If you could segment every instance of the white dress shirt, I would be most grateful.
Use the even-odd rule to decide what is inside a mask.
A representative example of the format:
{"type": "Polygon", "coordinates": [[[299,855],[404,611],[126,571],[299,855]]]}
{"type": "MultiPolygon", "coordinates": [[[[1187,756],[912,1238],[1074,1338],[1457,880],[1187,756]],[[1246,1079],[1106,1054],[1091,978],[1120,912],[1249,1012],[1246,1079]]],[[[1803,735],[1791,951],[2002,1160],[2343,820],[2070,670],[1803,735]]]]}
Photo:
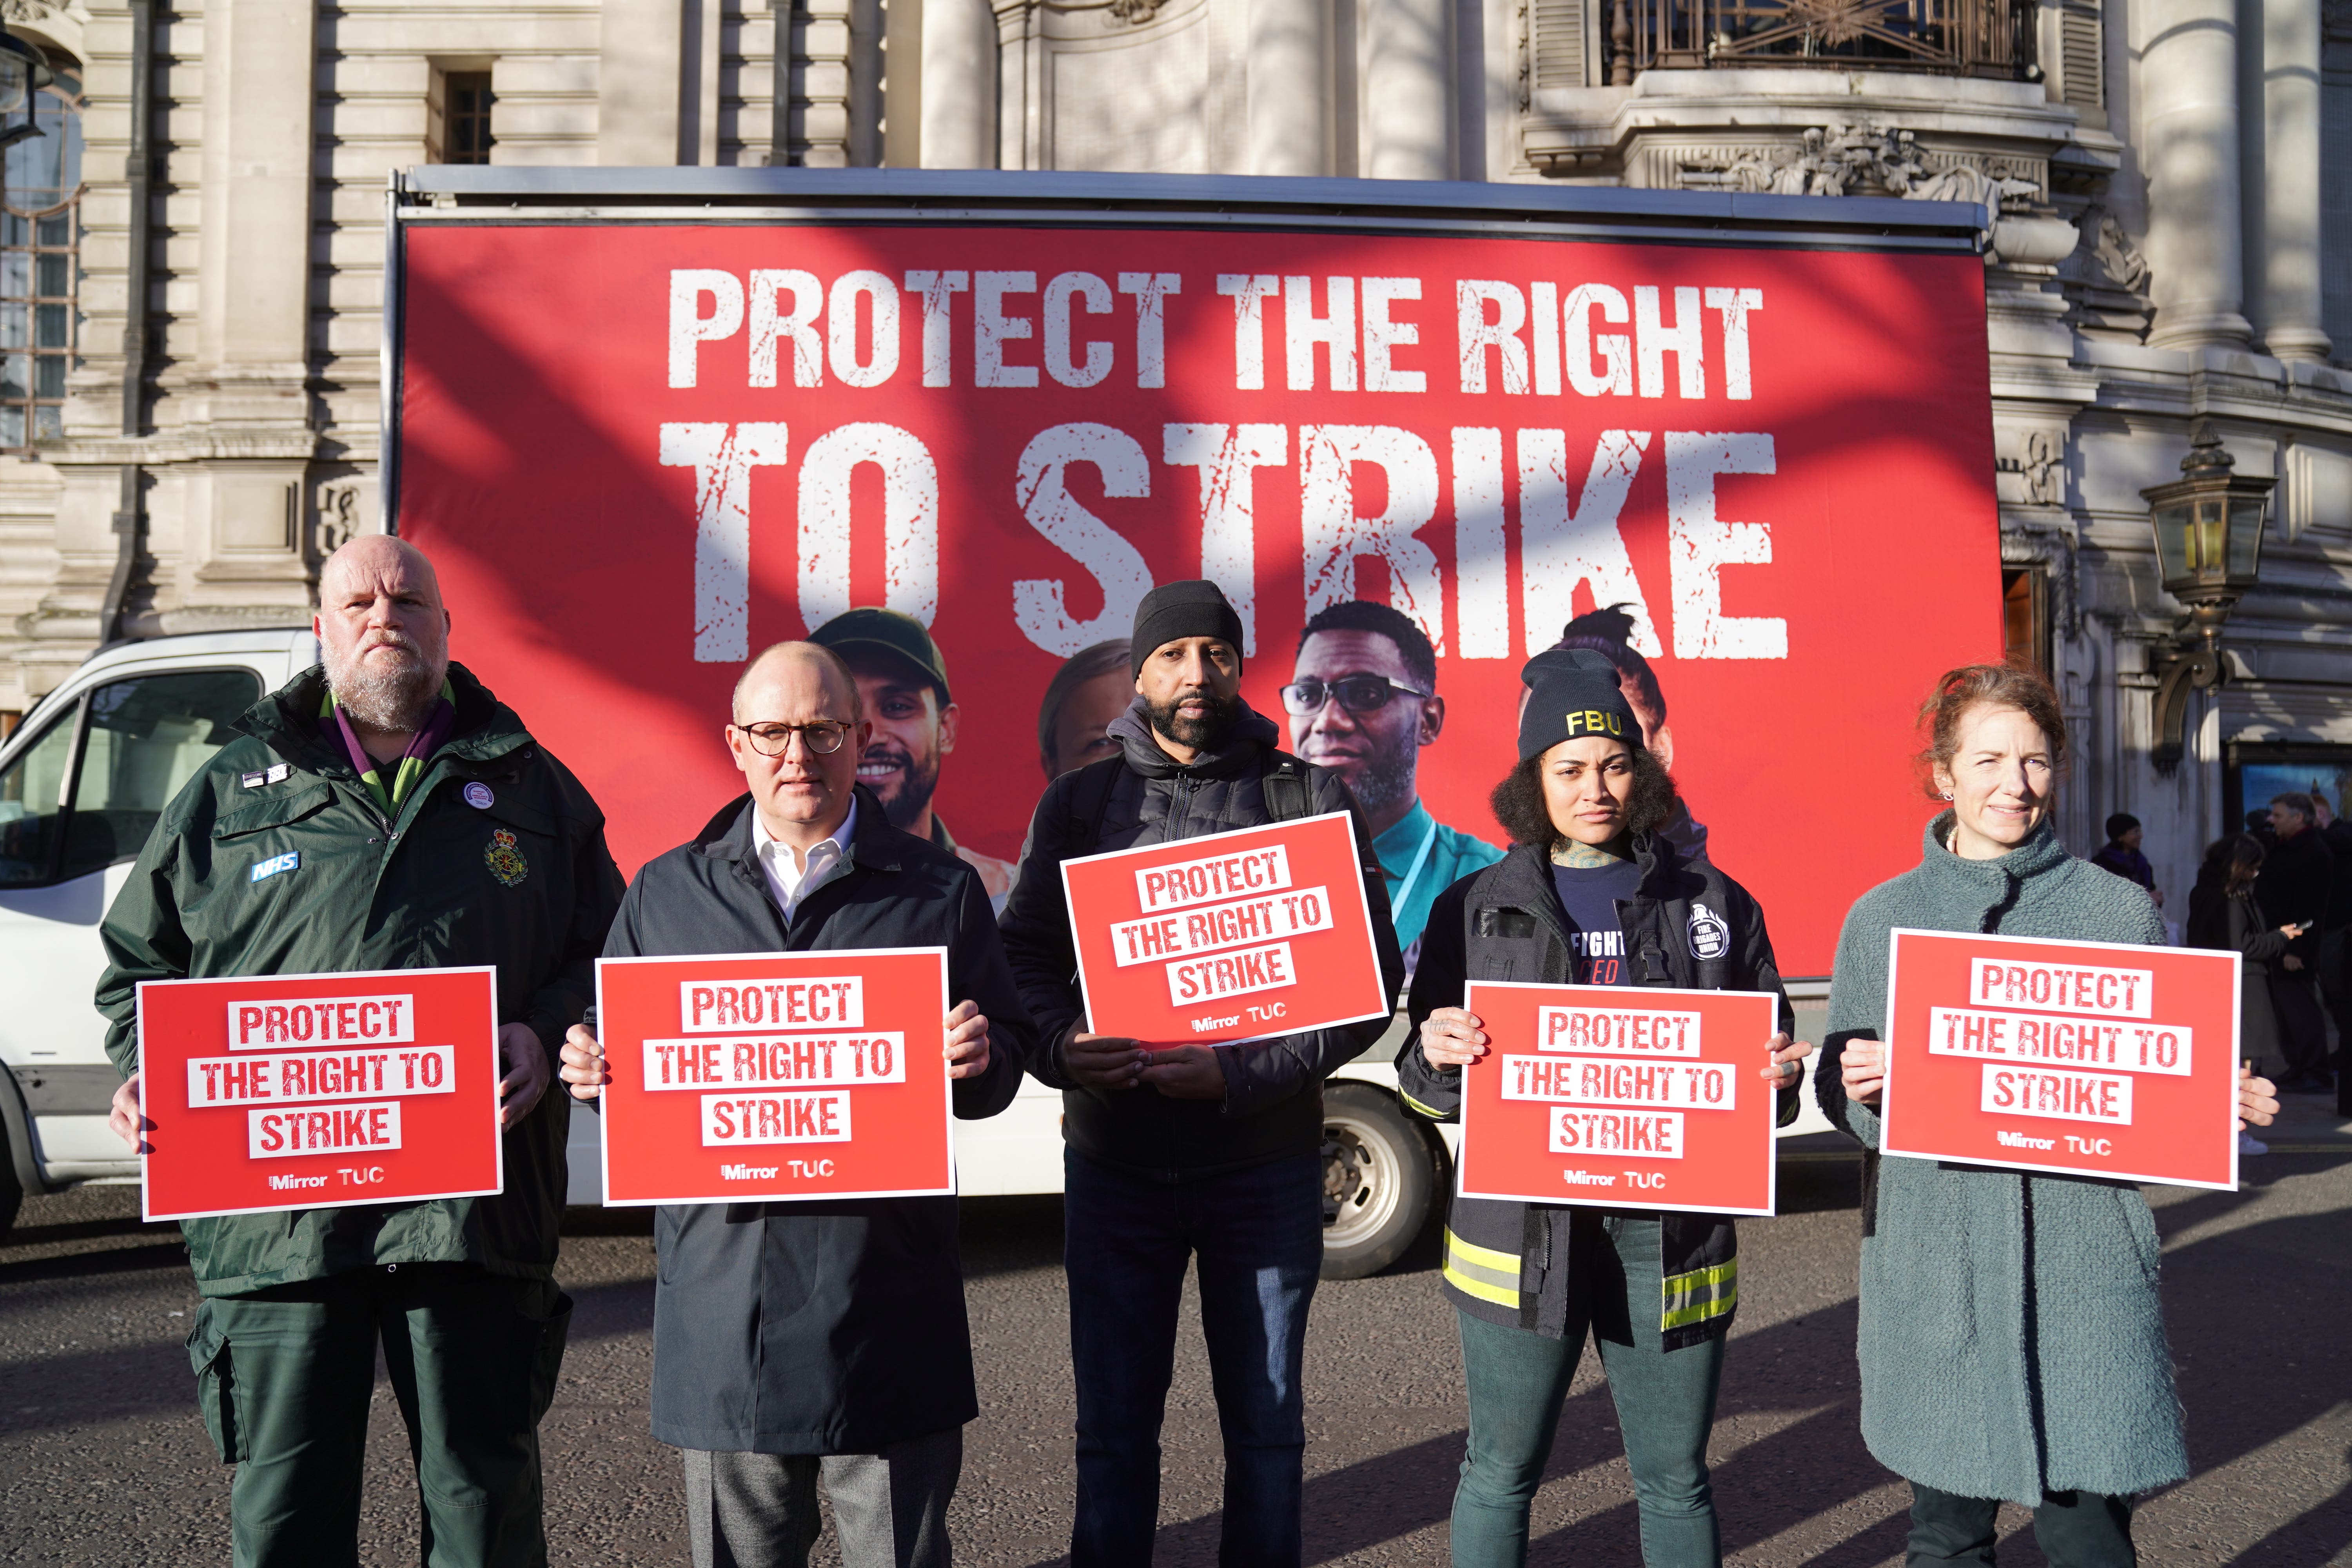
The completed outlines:
{"type": "Polygon", "coordinates": [[[754,805],[755,831],[759,858],[772,893],[789,924],[801,902],[826,883],[845,873],[853,865],[849,848],[853,839],[857,810],[854,795],[846,816],[834,834],[807,850],[804,869],[797,862],[793,847],[773,838],[754,805]]]}

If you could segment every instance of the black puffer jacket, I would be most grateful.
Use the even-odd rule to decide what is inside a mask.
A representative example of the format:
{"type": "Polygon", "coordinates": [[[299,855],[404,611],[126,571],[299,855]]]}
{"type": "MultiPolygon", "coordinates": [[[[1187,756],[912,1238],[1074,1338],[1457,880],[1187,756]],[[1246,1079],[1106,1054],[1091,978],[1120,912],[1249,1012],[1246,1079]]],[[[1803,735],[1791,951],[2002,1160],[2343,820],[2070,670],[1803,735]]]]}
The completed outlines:
{"type": "Polygon", "coordinates": [[[1000,918],[1005,950],[1022,995],[1045,1045],[1029,1064],[1038,1079],[1065,1091],[1065,1136],[1071,1147],[1092,1159],[1150,1178],[1211,1174],[1320,1149],[1322,1080],[1380,1037],[1385,1019],[1214,1050],[1226,1078],[1223,1101],[1172,1100],[1146,1086],[1113,1092],[1078,1089],[1063,1066],[1063,1048],[1086,1020],[1059,864],[1067,858],[1263,826],[1276,819],[1267,809],[1264,780],[1278,768],[1304,776],[1307,816],[1346,810],[1355,816],[1355,837],[1386,990],[1392,997],[1402,980],[1402,964],[1389,915],[1384,874],[1345,784],[1335,775],[1279,752],[1275,724],[1246,708],[1226,743],[1191,764],[1179,764],[1157,745],[1141,700],[1109,727],[1123,753],[1064,775],[1049,785],[1036,810],[1013,890],[1000,918]]]}
{"type": "MultiPolygon", "coordinates": [[[[1420,1051],[1419,1028],[1437,1007],[1461,1007],[1469,980],[1570,984],[1570,932],[1545,852],[1520,844],[1499,862],[1452,885],[1432,907],[1410,1005],[1412,1028],[1396,1059],[1401,1094],[1408,1108],[1435,1121],[1459,1120],[1462,1068],[1433,1069],[1420,1051]]],[[[1780,996],[1780,1029],[1795,1031],[1760,908],[1748,892],[1705,860],[1685,860],[1663,837],[1642,836],[1633,844],[1643,878],[1635,897],[1617,903],[1634,985],[1770,993],[1780,996]]],[[[1570,1207],[1455,1195],[1447,1222],[1443,1277],[1446,1295],[1474,1317],[1559,1338],[1565,1332],[1570,1207]]],[[[1738,1303],[1736,1230],[1729,1216],[1626,1210],[1628,1215],[1662,1220],[1660,1321],[1665,1349],[1677,1349],[1727,1332],[1738,1303]]],[[[1778,1121],[1785,1127],[1798,1113],[1801,1092],[1793,1087],[1780,1092],[1778,1121]]]]}

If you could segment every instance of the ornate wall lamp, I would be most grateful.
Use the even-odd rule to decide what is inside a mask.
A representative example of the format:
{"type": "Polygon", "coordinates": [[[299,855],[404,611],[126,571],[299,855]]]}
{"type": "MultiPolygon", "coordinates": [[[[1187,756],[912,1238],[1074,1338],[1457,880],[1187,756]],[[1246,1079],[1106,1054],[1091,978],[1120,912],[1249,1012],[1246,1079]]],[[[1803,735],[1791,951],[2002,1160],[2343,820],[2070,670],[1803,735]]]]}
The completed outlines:
{"type": "Polygon", "coordinates": [[[55,79],[45,56],[36,45],[0,30],[0,149],[44,133],[37,127],[32,103],[34,92],[55,79]],[[21,110],[25,112],[22,122],[8,123],[21,110]]]}
{"type": "Polygon", "coordinates": [[[2178,763],[2185,751],[2185,722],[2190,691],[2216,689],[2228,678],[2228,666],[2217,639],[2235,604],[2256,583],[2267,499],[2276,480],[2235,475],[2234,462],[2209,425],[2199,429],[2181,465],[2181,479],[2141,491],[2149,503],[2163,588],[2188,607],[2188,613],[2152,658],[2159,677],[2155,701],[2155,762],[2167,769],[2178,763]]]}

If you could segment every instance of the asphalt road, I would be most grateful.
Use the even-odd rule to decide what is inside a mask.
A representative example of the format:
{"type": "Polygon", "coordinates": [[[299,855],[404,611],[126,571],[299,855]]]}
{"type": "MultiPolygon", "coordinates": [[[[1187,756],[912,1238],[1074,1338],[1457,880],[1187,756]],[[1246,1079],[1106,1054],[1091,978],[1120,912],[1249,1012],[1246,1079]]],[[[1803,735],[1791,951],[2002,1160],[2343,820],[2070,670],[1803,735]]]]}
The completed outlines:
{"type": "MultiPolygon", "coordinates": [[[[2137,1528],[2150,1564],[2315,1565],[2352,1559],[2352,1129],[2304,1099],[2236,1194],[2150,1188],[2165,1242],[2165,1292],[2197,1474],[2147,1502],[2137,1528]]],[[[0,1563],[162,1565],[226,1560],[228,1482],[197,1420],[183,1341],[195,1300],[173,1227],[139,1225],[133,1190],[116,1186],[30,1201],[0,1256],[0,1563]]],[[[1781,1216],[1743,1225],[1742,1297],[1711,1455],[1730,1562],[1866,1568],[1899,1563],[1907,1492],[1861,1446],[1854,1361],[1857,1164],[1817,1144],[1783,1163],[1781,1216]]],[[[1430,1237],[1385,1276],[1321,1288],[1308,1349],[1307,1561],[1323,1565],[1443,1563],[1446,1515],[1465,1423],[1450,1315],[1434,1289],[1435,1247],[1430,1237]]],[[[966,1563],[1043,1565],[1061,1560],[1068,1529],[1071,1404],[1056,1199],[969,1200],[963,1238],[984,1413],[967,1434],[967,1466],[951,1524],[966,1563]]],[[[578,1304],[562,1387],[544,1430],[551,1555],[562,1563],[667,1563],[685,1561],[677,1458],[646,1436],[653,1252],[641,1217],[574,1211],[561,1270],[578,1304]]],[[[1637,1564],[1635,1519],[1606,1389],[1590,1356],[1569,1402],[1535,1521],[1536,1563],[1637,1564]]],[[[1195,1325],[1181,1350],[1166,1436],[1167,1470],[1159,1563],[1213,1563],[1221,1477],[1213,1405],[1195,1325]]],[[[386,1564],[415,1562],[415,1497],[397,1414],[384,1387],[375,1405],[362,1557],[386,1564]]],[[[2004,1563],[2041,1564],[2023,1511],[2004,1510],[2004,1563]]]]}

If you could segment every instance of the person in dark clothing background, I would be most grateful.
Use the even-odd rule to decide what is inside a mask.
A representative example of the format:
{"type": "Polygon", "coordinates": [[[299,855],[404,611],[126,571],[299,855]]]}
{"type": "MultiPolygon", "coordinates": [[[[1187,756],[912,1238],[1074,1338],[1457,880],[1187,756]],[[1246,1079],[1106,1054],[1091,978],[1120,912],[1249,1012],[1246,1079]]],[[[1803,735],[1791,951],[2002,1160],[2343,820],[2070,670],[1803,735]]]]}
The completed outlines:
{"type": "Polygon", "coordinates": [[[1070,1553],[1076,1568],[1137,1568],[1150,1562],[1159,1513],[1161,1430],[1188,1258],[1197,1255],[1202,1317],[1223,1437],[1225,1469],[1220,1563],[1291,1568],[1302,1560],[1304,1415],[1300,1380],[1304,1332],[1322,1257],[1322,1080],[1380,1037],[1387,1019],[1236,1046],[1152,1045],[1093,1033],[1080,988],[1060,863],[1072,858],[1340,811],[1349,812],[1385,988],[1392,996],[1403,977],[1381,867],[1365,824],[1339,777],[1277,751],[1278,730],[1240,699],[1242,630],[1238,616],[1212,582],[1163,584],[1138,606],[1129,652],[1137,700],[1111,727],[1120,752],[1054,780],[1038,805],[1001,928],[1013,971],[1044,1043],[1030,1070],[1065,1094],[1066,1269],[1076,1405],[1077,1494],[1070,1553]]]}
{"type": "Polygon", "coordinates": [[[2337,1047],[2333,1061],[2339,1113],[2352,1117],[2352,1072],[2347,1072],[2347,1051],[2352,1048],[2352,825],[2336,815],[2324,793],[2312,791],[2315,827],[2335,856],[2338,871],[2332,890],[2319,952],[2318,983],[2329,1014],[2336,1024],[2337,1047]]]}
{"type": "Polygon", "coordinates": [[[2112,814],[2105,822],[2106,844],[2089,858],[2092,864],[2145,888],[2160,909],[2164,903],[2163,892],[2155,886],[2152,867],[2140,848],[2144,830],[2138,819],[2128,813],[2112,814]]]}
{"type": "Polygon", "coordinates": [[[2335,856],[2314,826],[2316,807],[2310,795],[2288,792],[2271,800],[2269,815],[2276,842],[2269,850],[2255,884],[2255,897],[2268,918],[2302,928],[2268,977],[2287,1072],[2277,1087],[2287,1092],[2324,1093],[2334,1088],[2327,1066],[2325,1019],[2315,982],[2320,942],[2336,878],[2335,856]]]}
{"type": "MultiPolygon", "coordinates": [[[[961,1474],[962,1429],[979,1412],[958,1245],[956,1198],[945,1195],[666,1205],[656,1211],[652,1435],[683,1450],[689,1552],[696,1568],[803,1568],[821,1526],[815,1487],[823,1476],[848,1568],[947,1568],[946,1511],[961,1474]]],[[[628,889],[604,951],[612,958],[882,948],[946,948],[950,998],[945,1048],[954,1116],[967,1121],[996,1114],[1013,1101],[1034,1036],[1008,972],[981,875],[950,849],[894,827],[876,794],[853,781],[868,728],[853,671],[836,652],[808,642],[770,647],[744,670],[724,735],[751,791],[722,808],[693,840],[649,861],[628,889]]],[[[564,1042],[562,1075],[574,1098],[594,1104],[609,1077],[600,1042],[583,1026],[564,1042]]]]}
{"type": "MultiPolygon", "coordinates": [[[[2241,952],[2242,956],[2239,1059],[2252,1062],[2257,1074],[2269,1079],[2281,1071],[2279,1037],[2268,984],[2271,965],[2281,958],[2301,929],[2292,924],[2271,927],[2253,894],[2255,879],[2266,855],[2261,843],[2250,835],[2235,834],[2216,841],[2206,852],[2191,896],[2185,936],[2188,946],[2241,952]]],[[[2249,1132],[2240,1131],[2241,1152],[2264,1154],[2269,1149],[2249,1132]]]]}

